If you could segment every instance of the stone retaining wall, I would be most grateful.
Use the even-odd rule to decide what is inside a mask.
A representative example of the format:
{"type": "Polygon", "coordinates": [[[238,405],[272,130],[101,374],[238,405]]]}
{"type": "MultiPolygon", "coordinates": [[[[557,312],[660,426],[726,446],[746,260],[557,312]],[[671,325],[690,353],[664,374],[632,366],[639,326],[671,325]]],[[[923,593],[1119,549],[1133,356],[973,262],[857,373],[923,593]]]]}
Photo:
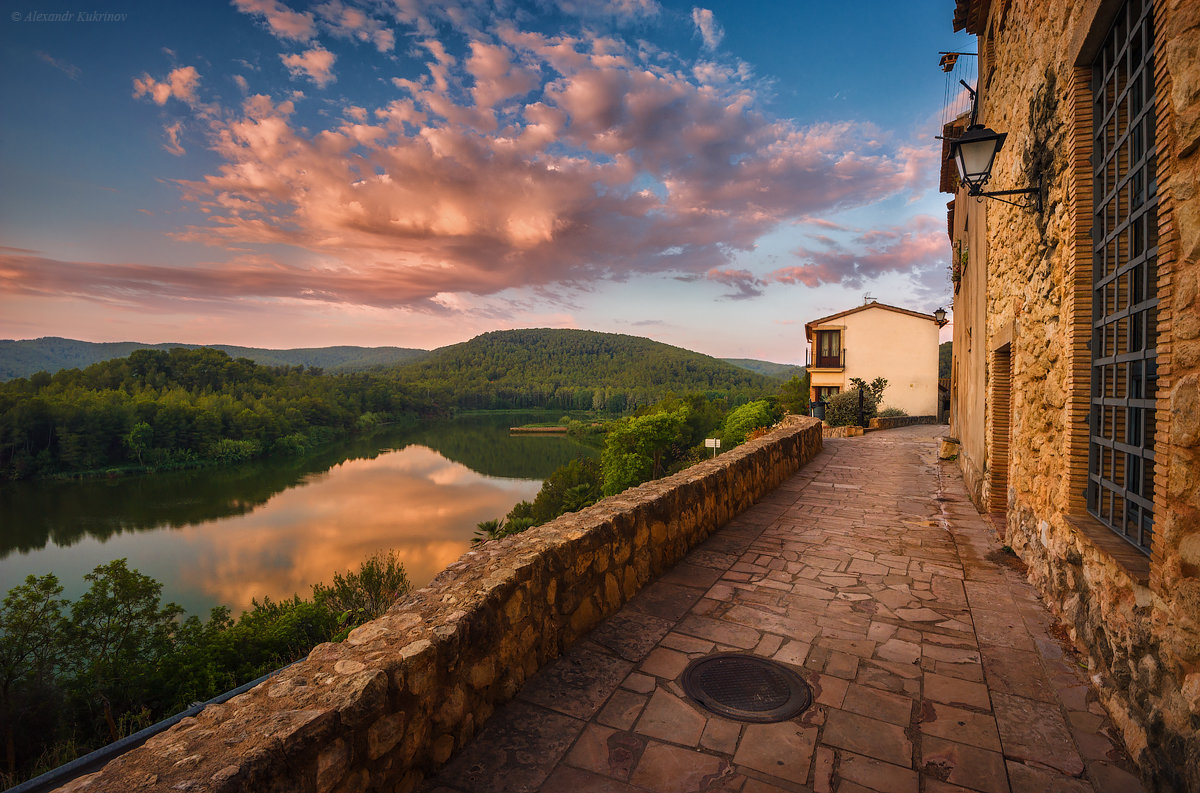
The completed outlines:
{"type": "Polygon", "coordinates": [[[869,430],[884,430],[915,425],[929,425],[939,423],[936,416],[928,415],[926,416],[909,416],[877,417],[869,420],[869,430]]]}
{"type": "Polygon", "coordinates": [[[402,600],[388,614],[353,631],[344,643],[318,645],[308,658],[248,692],[190,718],[62,790],[89,791],[185,790],[192,791],[410,791],[471,737],[498,705],[513,697],[525,680],[684,556],[694,546],[797,471],[823,448],[819,420],[790,416],[780,429],[673,476],[643,485],[535,529],[470,550],[425,587],[402,600]]]}
{"type": "Polygon", "coordinates": [[[864,428],[856,425],[848,425],[833,427],[825,425],[822,432],[824,438],[837,438],[856,437],[864,434],[864,428]]]}

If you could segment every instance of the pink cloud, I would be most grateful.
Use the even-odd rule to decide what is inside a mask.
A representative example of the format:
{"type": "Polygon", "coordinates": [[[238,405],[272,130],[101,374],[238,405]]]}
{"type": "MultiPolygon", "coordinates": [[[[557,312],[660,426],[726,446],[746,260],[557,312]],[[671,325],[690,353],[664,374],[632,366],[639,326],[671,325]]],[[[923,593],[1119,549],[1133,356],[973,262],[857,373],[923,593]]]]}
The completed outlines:
{"type": "Polygon", "coordinates": [[[58,59],[43,51],[35,51],[35,56],[44,62],[57,69],[73,80],[78,80],[81,73],[80,68],[64,60],[58,59]]]}
{"type": "Polygon", "coordinates": [[[165,80],[159,82],[146,73],[139,78],[134,78],[134,98],[146,96],[159,105],[163,105],[172,98],[193,106],[197,101],[196,91],[200,81],[200,75],[193,66],[178,67],[171,71],[165,80]]]}
{"type": "Polygon", "coordinates": [[[474,40],[471,44],[471,54],[465,67],[474,79],[472,94],[477,107],[490,108],[505,100],[527,94],[539,84],[538,75],[535,71],[513,63],[511,51],[502,45],[494,45],[474,40]]]}
{"type": "MultiPolygon", "coordinates": [[[[731,297],[751,297],[761,291],[763,280],[729,263],[777,226],[833,211],[867,204],[912,189],[915,151],[895,146],[862,124],[830,123],[804,127],[767,117],[751,84],[741,80],[704,81],[692,71],[612,39],[545,35],[498,27],[493,38],[471,40],[466,58],[456,58],[434,37],[418,42],[428,61],[422,78],[396,81],[396,94],[379,107],[347,106],[343,117],[304,127],[293,119],[294,101],[256,95],[204,116],[208,142],[221,164],[201,178],[179,182],[183,195],[206,219],[175,233],[181,239],[252,251],[255,245],[289,245],[286,261],[247,259],[201,267],[10,260],[5,290],[70,288],[103,300],[131,294],[220,299],[254,296],[377,306],[418,306],[444,311],[446,293],[492,295],[513,287],[582,286],[599,279],[624,279],[641,272],[678,274],[725,284],[731,297]]],[[[833,247],[791,273],[777,271],[772,281],[854,277],[886,265],[840,265],[827,257],[848,252],[833,247]]],[[[333,80],[334,55],[319,46],[281,58],[290,71],[322,85],[333,80]]],[[[147,76],[136,89],[160,104],[179,93],[194,95],[195,82],[154,81],[147,76]]],[[[262,0],[238,0],[244,12],[280,16],[287,7],[262,0]]],[[[182,152],[178,128],[168,132],[168,150],[182,152]]],[[[344,5],[323,4],[322,20],[344,5]]]]}
{"type": "Polygon", "coordinates": [[[273,35],[281,39],[299,41],[308,41],[314,38],[316,34],[315,20],[311,12],[295,12],[277,0],[234,0],[234,4],[239,11],[262,18],[273,35]]]}
{"type": "Polygon", "coordinates": [[[336,79],[331,70],[336,59],[334,54],[321,47],[316,47],[299,54],[281,54],[280,59],[294,78],[305,77],[310,79],[319,87],[323,88],[336,79]]]}
{"type": "Polygon", "coordinates": [[[694,7],[692,11],[692,20],[702,38],[704,45],[707,49],[714,49],[718,46],[724,35],[724,31],[716,20],[711,10],[694,7]]]}
{"type": "Polygon", "coordinates": [[[728,268],[723,270],[714,268],[708,271],[706,278],[731,288],[733,291],[724,296],[731,299],[744,299],[756,297],[762,294],[765,282],[756,277],[749,270],[728,268]]]}
{"type": "Polygon", "coordinates": [[[164,133],[167,139],[163,147],[170,153],[176,156],[182,156],[187,153],[180,142],[180,137],[182,122],[177,122],[164,126],[164,133]]]}
{"type": "Polygon", "coordinates": [[[95,301],[139,304],[174,300],[191,302],[273,298],[387,308],[422,302],[426,310],[437,310],[439,289],[420,273],[386,268],[353,270],[340,266],[302,268],[259,259],[191,267],[122,263],[118,264],[56,260],[28,254],[0,254],[0,293],[50,297],[57,295],[84,298],[95,301]]]}
{"type": "Polygon", "coordinates": [[[854,239],[855,249],[850,249],[829,239],[825,250],[798,248],[791,253],[805,262],[801,265],[777,269],[765,277],[767,281],[816,287],[824,283],[839,283],[855,287],[870,279],[892,272],[922,273],[935,269],[939,271],[948,253],[943,223],[929,216],[916,216],[905,226],[864,232],[854,239]]]}
{"type": "Polygon", "coordinates": [[[592,18],[611,19],[620,22],[634,22],[656,16],[662,11],[656,0],[556,0],[556,4],[563,13],[587,19],[592,18]]]}
{"type": "Polygon", "coordinates": [[[796,224],[802,224],[813,225],[830,230],[841,231],[849,230],[846,226],[830,220],[822,218],[810,217],[806,217],[797,219],[796,224]]]}
{"type": "Polygon", "coordinates": [[[324,28],[337,37],[372,43],[380,53],[390,52],[394,47],[395,39],[393,31],[382,22],[358,8],[347,5],[339,0],[330,0],[315,8],[322,20],[324,28]]]}

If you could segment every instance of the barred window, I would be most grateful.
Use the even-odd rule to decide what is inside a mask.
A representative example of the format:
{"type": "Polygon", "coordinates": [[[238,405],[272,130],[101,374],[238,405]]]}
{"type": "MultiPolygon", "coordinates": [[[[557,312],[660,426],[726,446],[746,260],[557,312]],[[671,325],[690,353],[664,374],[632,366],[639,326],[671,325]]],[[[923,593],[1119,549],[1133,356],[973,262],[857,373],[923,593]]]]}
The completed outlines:
{"type": "Polygon", "coordinates": [[[1094,202],[1093,312],[1088,507],[1090,513],[1145,553],[1149,553],[1153,528],[1154,434],[1155,430],[1157,287],[1157,207],[1152,0],[1127,0],[1117,16],[1092,69],[1094,202]]]}

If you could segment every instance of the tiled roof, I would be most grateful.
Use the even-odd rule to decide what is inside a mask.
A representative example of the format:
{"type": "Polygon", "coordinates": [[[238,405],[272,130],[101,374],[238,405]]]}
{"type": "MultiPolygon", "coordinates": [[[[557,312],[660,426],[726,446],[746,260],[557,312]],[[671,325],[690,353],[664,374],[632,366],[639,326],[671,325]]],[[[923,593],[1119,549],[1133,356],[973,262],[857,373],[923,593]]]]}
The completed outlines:
{"type": "Polygon", "coordinates": [[[873,308],[883,309],[935,322],[931,314],[918,312],[873,301],[860,306],[810,321],[805,324],[805,334],[807,340],[811,340],[814,327],[856,313],[873,308]]]}
{"type": "Polygon", "coordinates": [[[977,35],[982,33],[986,22],[990,5],[990,0],[956,0],[953,21],[953,28],[955,32],[965,30],[968,34],[977,35]]]}

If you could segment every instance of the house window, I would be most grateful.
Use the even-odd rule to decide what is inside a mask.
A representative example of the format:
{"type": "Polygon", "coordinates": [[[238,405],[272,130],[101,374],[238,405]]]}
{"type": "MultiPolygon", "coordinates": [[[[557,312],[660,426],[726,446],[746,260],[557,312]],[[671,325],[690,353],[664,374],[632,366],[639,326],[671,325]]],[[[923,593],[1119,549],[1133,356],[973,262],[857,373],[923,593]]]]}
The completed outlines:
{"type": "Polygon", "coordinates": [[[1092,67],[1094,197],[1093,314],[1088,512],[1148,555],[1153,529],[1154,434],[1155,430],[1157,291],[1157,204],[1152,3],[1147,0],[1128,0],[1120,11],[1092,67]]]}
{"type": "Polygon", "coordinates": [[[816,389],[816,399],[823,402],[828,401],[828,399],[839,392],[840,388],[836,386],[818,386],[816,389]]]}
{"type": "Polygon", "coordinates": [[[816,344],[817,350],[815,364],[815,368],[838,368],[844,366],[844,353],[841,347],[841,331],[835,330],[831,331],[816,331],[816,344]]]}

